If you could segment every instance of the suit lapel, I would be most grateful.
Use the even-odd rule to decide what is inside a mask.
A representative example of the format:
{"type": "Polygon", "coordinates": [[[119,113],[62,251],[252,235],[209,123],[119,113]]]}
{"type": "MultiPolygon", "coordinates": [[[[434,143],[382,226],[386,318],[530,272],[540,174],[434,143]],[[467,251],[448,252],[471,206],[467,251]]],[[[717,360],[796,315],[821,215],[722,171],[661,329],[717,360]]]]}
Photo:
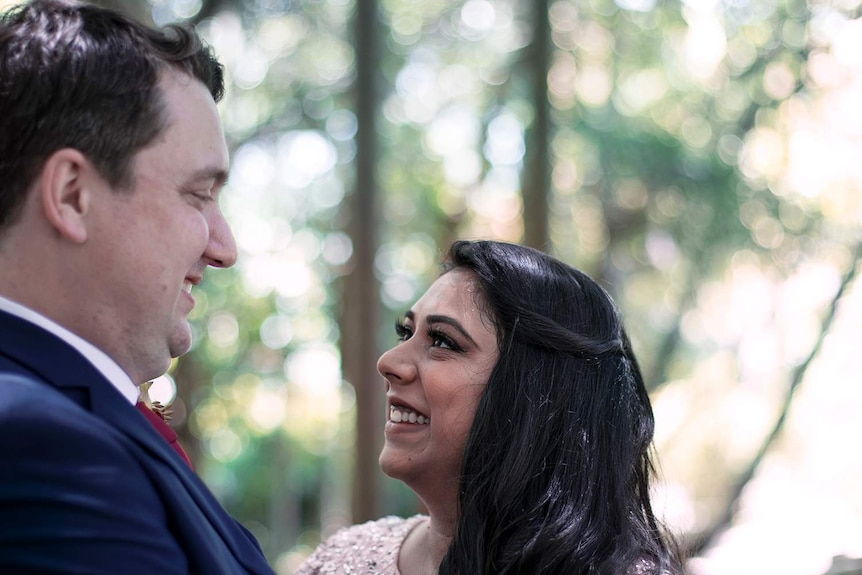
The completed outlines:
{"type": "Polygon", "coordinates": [[[250,559],[248,541],[245,535],[239,530],[236,522],[224,510],[201,480],[175,452],[136,408],[128,404],[118,393],[114,393],[114,397],[103,397],[94,402],[94,411],[109,424],[130,438],[171,470],[176,479],[180,481],[200,510],[231,551],[237,560],[254,573],[253,564],[245,562],[250,559]]]}
{"type": "Polygon", "coordinates": [[[16,316],[0,311],[0,355],[21,367],[21,372],[31,372],[130,439],[171,472],[182,484],[191,498],[240,563],[251,572],[259,572],[259,563],[254,561],[249,541],[233,519],[224,511],[209,490],[179,457],[151,425],[88,360],[72,347],[54,335],[16,316]]]}

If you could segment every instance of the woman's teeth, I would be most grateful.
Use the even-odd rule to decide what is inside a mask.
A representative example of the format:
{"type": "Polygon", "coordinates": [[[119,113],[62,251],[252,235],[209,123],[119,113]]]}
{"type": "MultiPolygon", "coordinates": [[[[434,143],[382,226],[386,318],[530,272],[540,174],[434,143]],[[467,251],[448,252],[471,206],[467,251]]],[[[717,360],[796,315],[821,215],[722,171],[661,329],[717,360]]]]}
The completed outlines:
{"type": "Polygon", "coordinates": [[[391,406],[389,412],[389,420],[395,423],[409,423],[413,424],[426,425],[430,423],[430,418],[403,407],[391,406]]]}

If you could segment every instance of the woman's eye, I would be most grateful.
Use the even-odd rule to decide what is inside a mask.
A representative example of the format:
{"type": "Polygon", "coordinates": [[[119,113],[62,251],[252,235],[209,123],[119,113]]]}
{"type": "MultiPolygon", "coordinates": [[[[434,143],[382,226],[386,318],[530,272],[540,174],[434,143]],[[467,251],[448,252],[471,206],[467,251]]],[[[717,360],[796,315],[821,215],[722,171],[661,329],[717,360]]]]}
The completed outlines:
{"type": "Polygon", "coordinates": [[[411,329],[400,320],[397,320],[395,324],[395,331],[399,342],[400,341],[404,341],[410,338],[413,333],[412,329],[411,329]]]}
{"type": "Polygon", "coordinates": [[[429,330],[428,336],[432,343],[432,347],[437,347],[443,349],[447,349],[457,351],[461,349],[451,338],[439,331],[429,330]]]}

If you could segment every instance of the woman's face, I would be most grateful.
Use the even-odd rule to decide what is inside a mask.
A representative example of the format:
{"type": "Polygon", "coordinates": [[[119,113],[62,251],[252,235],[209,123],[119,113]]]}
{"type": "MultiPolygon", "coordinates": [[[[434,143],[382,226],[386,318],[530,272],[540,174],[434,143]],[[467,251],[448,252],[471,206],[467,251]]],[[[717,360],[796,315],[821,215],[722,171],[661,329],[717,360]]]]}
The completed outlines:
{"type": "Polygon", "coordinates": [[[379,459],[381,467],[387,475],[402,480],[424,499],[457,488],[463,450],[478,402],[498,357],[496,332],[489,320],[484,318],[478,305],[479,287],[472,272],[455,269],[441,276],[404,316],[397,329],[400,342],[380,357],[376,368],[385,379],[387,394],[387,421],[385,425],[385,442],[379,459]]]}

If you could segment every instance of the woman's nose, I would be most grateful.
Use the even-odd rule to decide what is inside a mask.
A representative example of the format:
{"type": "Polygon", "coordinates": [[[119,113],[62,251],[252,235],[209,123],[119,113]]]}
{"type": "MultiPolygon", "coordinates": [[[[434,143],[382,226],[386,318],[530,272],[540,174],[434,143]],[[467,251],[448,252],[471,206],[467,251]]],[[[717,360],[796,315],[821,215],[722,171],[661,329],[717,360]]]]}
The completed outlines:
{"type": "Polygon", "coordinates": [[[377,364],[377,371],[391,384],[406,384],[412,382],[416,376],[416,370],[415,363],[410,359],[408,347],[408,342],[403,342],[380,355],[377,364]]]}

